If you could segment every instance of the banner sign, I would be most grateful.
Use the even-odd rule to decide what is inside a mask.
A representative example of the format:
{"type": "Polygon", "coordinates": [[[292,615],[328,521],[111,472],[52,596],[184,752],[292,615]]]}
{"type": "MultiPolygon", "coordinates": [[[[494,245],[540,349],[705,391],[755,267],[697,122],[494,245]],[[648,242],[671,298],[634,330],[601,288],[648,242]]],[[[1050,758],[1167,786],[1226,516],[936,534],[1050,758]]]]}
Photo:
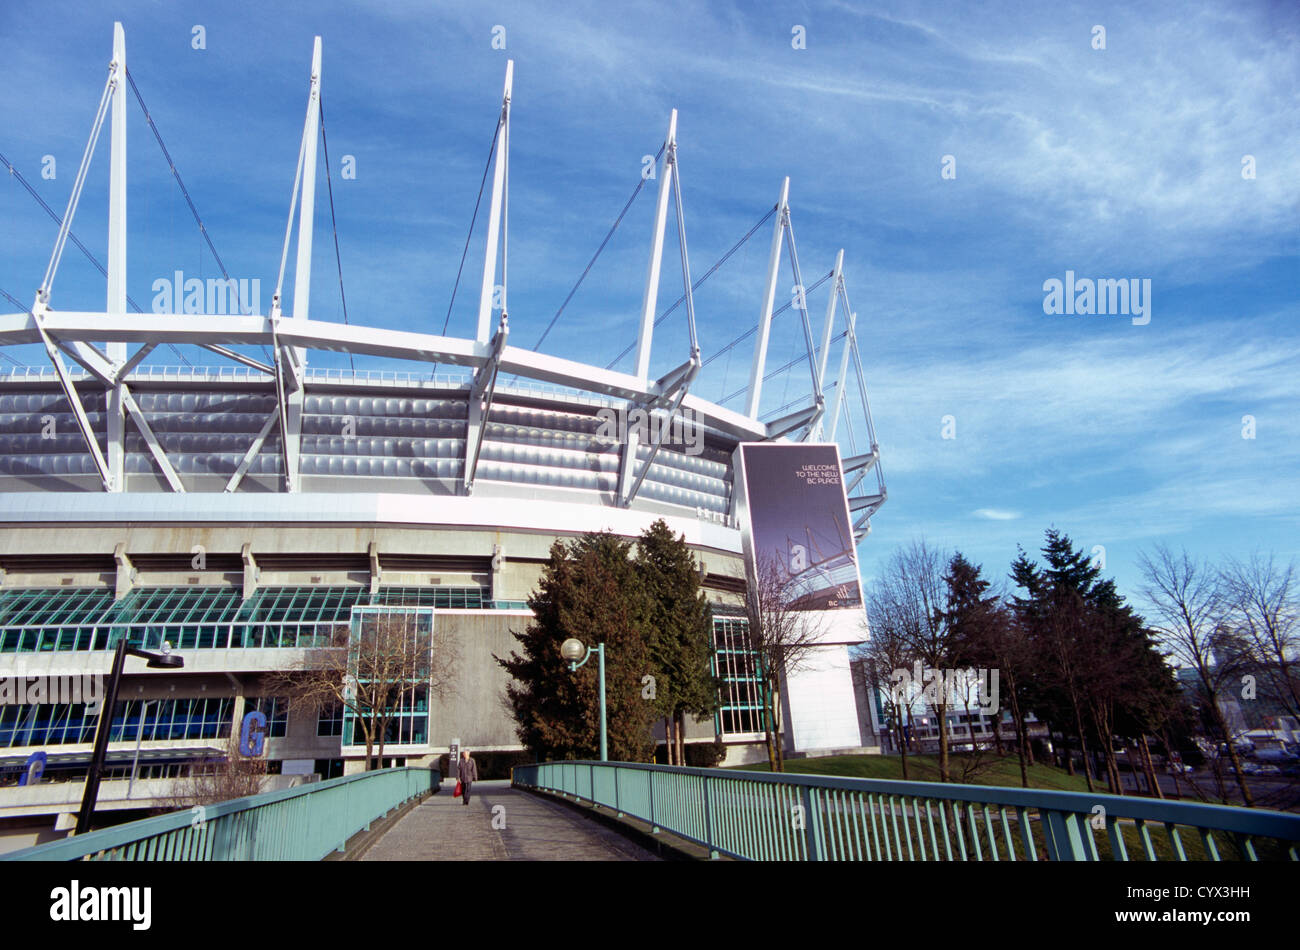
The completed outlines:
{"type": "Polygon", "coordinates": [[[838,445],[795,443],[742,443],[735,452],[737,497],[747,569],[754,583],[759,573],[774,569],[790,588],[791,606],[801,610],[861,609],[863,604],[855,546],[838,445]]]}

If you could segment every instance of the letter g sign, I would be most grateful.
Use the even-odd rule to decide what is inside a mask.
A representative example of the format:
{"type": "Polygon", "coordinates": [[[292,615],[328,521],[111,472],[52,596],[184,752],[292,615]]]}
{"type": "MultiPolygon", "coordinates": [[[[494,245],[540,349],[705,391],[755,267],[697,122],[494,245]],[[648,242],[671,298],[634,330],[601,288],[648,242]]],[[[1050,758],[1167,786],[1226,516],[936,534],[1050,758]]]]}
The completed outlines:
{"type": "Polygon", "coordinates": [[[241,730],[239,749],[242,755],[252,757],[260,756],[264,748],[267,720],[264,713],[257,711],[251,711],[244,717],[241,730]]]}

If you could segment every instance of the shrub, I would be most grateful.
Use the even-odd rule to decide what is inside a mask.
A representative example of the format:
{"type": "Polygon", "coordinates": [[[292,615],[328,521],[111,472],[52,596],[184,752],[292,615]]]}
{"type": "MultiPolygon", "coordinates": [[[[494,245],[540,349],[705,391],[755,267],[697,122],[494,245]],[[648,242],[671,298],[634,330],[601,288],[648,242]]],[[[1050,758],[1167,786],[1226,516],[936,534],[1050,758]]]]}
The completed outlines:
{"type": "Polygon", "coordinates": [[[687,765],[691,767],[706,768],[715,768],[722,761],[726,754],[726,746],[719,738],[711,742],[694,742],[685,744],[685,756],[687,765]]]}

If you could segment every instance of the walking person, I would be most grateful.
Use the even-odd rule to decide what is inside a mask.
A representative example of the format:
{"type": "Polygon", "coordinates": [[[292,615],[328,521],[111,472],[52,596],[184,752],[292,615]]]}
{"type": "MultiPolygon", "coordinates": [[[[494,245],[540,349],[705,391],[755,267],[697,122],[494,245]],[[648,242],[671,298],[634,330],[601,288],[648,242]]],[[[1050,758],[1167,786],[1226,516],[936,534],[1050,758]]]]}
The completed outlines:
{"type": "Polygon", "coordinates": [[[466,807],[469,803],[472,783],[478,780],[477,767],[475,762],[469,755],[468,750],[462,750],[458,765],[458,780],[462,789],[461,795],[463,803],[466,807]]]}

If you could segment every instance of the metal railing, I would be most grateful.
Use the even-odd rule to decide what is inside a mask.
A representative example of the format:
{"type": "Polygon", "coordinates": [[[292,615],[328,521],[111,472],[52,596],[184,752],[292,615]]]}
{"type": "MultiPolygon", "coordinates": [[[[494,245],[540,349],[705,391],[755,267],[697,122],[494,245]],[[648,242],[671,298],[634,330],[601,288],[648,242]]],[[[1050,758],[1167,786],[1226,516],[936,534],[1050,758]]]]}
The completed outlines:
{"type": "MultiPolygon", "coordinates": [[[[394,370],[349,369],[340,367],[309,367],[304,370],[304,378],[308,383],[417,388],[451,389],[467,387],[473,383],[473,372],[428,373],[394,370]]],[[[133,367],[128,381],[201,382],[264,382],[273,378],[264,371],[241,364],[219,363],[184,366],[174,365],[145,365],[133,367]]],[[[519,378],[498,383],[499,391],[559,399],[596,407],[619,406],[623,401],[598,393],[588,392],[571,387],[519,378]]],[[[0,364],[0,383],[27,380],[55,383],[58,379],[57,371],[50,365],[16,365],[0,364]]],[[[73,364],[68,367],[69,376],[76,381],[95,378],[80,366],[73,364]]]]}
{"type": "Polygon", "coordinates": [[[431,770],[406,767],[373,771],[139,820],[2,855],[0,860],[20,861],[129,860],[206,861],[226,860],[319,861],[335,850],[343,850],[347,839],[393,808],[431,790],[431,770]]]}
{"type": "Polygon", "coordinates": [[[711,854],[750,860],[1131,860],[1300,860],[1300,815],[1257,809],[1122,796],[1014,788],[658,766],[642,764],[577,761],[515,766],[511,780],[516,787],[555,792],[649,822],[654,832],[663,829],[708,848],[711,854]]]}

